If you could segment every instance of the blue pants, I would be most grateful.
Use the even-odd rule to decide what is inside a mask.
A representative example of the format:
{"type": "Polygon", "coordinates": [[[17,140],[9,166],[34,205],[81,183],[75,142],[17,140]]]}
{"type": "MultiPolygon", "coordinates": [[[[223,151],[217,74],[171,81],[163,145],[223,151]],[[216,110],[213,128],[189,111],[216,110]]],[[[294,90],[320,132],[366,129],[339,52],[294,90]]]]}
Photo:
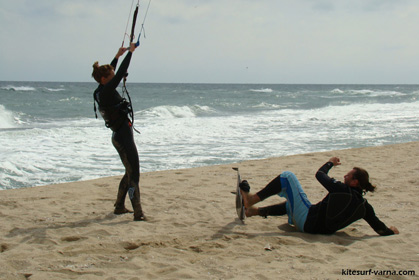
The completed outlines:
{"type": "Polygon", "coordinates": [[[287,199],[286,206],[287,213],[288,217],[288,222],[296,227],[299,231],[304,232],[304,225],[307,218],[308,212],[311,204],[303,190],[296,176],[292,172],[286,171],[280,174],[281,191],[278,195],[287,199]]]}

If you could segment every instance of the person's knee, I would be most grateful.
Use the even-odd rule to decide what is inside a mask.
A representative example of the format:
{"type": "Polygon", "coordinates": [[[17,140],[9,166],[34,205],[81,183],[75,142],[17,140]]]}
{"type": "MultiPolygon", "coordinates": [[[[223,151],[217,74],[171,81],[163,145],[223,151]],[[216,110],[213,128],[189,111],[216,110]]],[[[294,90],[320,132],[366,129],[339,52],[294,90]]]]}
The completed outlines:
{"type": "Polygon", "coordinates": [[[284,171],[284,173],[283,171],[279,177],[281,177],[287,179],[297,179],[296,175],[293,172],[289,171],[284,171]]]}

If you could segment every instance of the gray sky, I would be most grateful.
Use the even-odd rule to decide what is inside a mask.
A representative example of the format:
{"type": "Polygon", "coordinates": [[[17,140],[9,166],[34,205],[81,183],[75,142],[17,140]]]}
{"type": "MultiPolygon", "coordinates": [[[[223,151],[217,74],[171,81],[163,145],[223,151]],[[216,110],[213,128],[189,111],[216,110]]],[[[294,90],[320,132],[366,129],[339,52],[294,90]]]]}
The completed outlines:
{"type": "MultiPolygon", "coordinates": [[[[141,38],[141,45],[134,54],[129,70],[131,82],[241,83],[419,83],[417,68],[419,64],[419,1],[411,0],[152,0],[145,26],[146,38],[141,38]]],[[[0,81],[94,81],[91,77],[92,63],[97,60],[102,64],[109,63],[121,45],[131,5],[131,0],[0,0],[0,81]]],[[[142,0],[136,32],[138,32],[149,0],[142,0]]]]}

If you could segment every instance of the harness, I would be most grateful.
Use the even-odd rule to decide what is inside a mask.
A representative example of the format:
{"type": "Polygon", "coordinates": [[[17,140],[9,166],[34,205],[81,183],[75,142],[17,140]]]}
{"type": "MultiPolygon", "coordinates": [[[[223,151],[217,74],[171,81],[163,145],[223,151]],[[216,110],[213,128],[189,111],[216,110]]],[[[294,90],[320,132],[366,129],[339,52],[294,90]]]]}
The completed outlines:
{"type": "MultiPolygon", "coordinates": [[[[109,106],[101,106],[99,96],[99,90],[96,90],[93,95],[94,103],[94,109],[96,120],[97,118],[97,110],[96,103],[98,104],[98,108],[100,113],[102,117],[105,121],[105,126],[115,131],[120,127],[124,120],[128,119],[130,126],[133,126],[133,112],[131,102],[131,100],[127,101],[124,97],[119,103],[109,106]]],[[[140,132],[134,128],[138,133],[140,132]]]]}
{"type": "Polygon", "coordinates": [[[123,101],[126,107],[127,113],[128,118],[130,122],[130,126],[138,133],[141,134],[141,132],[134,127],[134,113],[132,107],[132,103],[131,98],[128,91],[126,87],[126,78],[128,74],[129,73],[127,73],[123,81],[123,85],[122,89],[123,95],[123,101]],[[124,95],[126,94],[128,101],[124,98],[124,95]]]}

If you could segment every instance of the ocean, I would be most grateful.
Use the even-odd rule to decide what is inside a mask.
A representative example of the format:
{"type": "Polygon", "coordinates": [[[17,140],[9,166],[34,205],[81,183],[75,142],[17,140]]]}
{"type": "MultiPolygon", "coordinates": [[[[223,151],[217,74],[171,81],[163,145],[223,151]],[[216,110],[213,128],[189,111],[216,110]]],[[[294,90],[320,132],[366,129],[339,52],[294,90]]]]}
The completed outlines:
{"type": "MultiPolygon", "coordinates": [[[[299,85],[277,84],[172,84],[132,83],[128,81],[127,86],[131,96],[135,113],[135,126],[142,134],[135,134],[142,172],[195,167],[313,152],[419,141],[419,85],[299,85]]],[[[123,174],[124,170],[117,153],[111,143],[111,131],[105,127],[102,118],[95,119],[92,94],[96,87],[96,83],[46,82],[9,82],[1,81],[0,89],[0,189],[11,189],[91,179],[123,174]]]]}

